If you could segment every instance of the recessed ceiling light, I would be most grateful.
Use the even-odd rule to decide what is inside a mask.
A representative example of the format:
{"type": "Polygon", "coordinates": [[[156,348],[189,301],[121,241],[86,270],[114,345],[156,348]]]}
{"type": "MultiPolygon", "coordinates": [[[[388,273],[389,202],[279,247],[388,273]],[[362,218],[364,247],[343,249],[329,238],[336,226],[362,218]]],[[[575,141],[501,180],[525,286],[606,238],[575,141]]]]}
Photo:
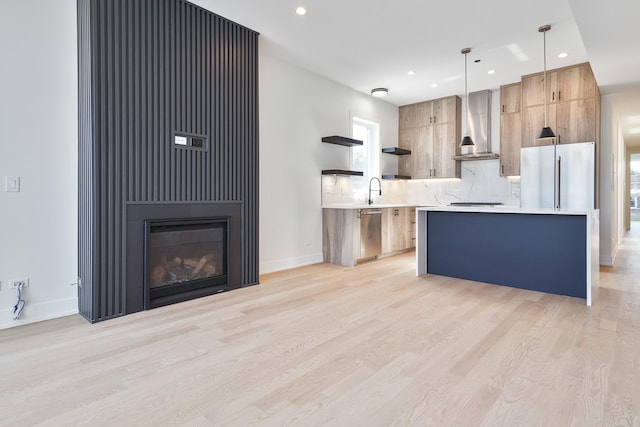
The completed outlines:
{"type": "Polygon", "coordinates": [[[388,94],[388,89],[386,88],[375,88],[371,90],[371,95],[375,97],[386,97],[388,94]]]}
{"type": "Polygon", "coordinates": [[[495,73],[496,71],[492,69],[493,70],[489,70],[488,73],[490,75],[496,74],[495,73]]]}
{"type": "Polygon", "coordinates": [[[569,54],[565,52],[561,52],[563,53],[558,54],[558,58],[566,58],[568,55],[569,54]]]}
{"type": "Polygon", "coordinates": [[[415,71],[411,70],[406,73],[410,76],[415,75],[415,71]]]}
{"type": "Polygon", "coordinates": [[[296,9],[296,13],[301,16],[306,14],[306,9],[303,7],[299,7],[296,9]]]}
{"type": "Polygon", "coordinates": [[[432,86],[430,87],[434,88],[438,86],[436,83],[434,83],[430,85],[432,86]]]}

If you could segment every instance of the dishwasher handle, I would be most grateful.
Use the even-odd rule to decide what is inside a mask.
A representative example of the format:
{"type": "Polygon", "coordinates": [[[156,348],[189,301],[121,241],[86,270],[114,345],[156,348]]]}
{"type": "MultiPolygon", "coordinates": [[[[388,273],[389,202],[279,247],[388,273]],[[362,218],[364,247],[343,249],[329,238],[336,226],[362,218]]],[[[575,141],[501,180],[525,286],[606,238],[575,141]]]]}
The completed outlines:
{"type": "Polygon", "coordinates": [[[361,214],[359,215],[371,215],[382,214],[382,209],[361,209],[359,213],[361,214]]]}

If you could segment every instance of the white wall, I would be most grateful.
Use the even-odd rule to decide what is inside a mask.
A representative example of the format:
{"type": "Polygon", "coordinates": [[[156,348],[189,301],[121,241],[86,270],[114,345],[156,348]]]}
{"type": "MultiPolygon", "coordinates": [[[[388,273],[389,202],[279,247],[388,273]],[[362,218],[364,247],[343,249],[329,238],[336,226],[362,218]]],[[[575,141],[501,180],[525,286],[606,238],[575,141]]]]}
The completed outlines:
{"type": "Polygon", "coordinates": [[[14,0],[0,2],[0,50],[2,57],[0,68],[0,223],[0,328],[77,312],[77,288],[69,284],[76,281],[77,263],[77,85],[76,0],[14,0]],[[10,315],[17,294],[10,286],[10,280],[28,276],[30,283],[24,294],[27,303],[21,320],[14,322],[10,315]],[[4,192],[5,176],[20,176],[21,190],[16,193],[4,192]]]}
{"type": "MultiPolygon", "coordinates": [[[[349,169],[349,148],[320,142],[323,136],[336,135],[351,136],[351,117],[356,116],[380,123],[381,146],[397,146],[398,110],[396,106],[346,87],[270,56],[261,47],[260,62],[260,273],[265,273],[323,261],[322,259],[321,169],[349,169]]],[[[397,160],[383,158],[381,168],[384,173],[397,173],[397,160]]]]}

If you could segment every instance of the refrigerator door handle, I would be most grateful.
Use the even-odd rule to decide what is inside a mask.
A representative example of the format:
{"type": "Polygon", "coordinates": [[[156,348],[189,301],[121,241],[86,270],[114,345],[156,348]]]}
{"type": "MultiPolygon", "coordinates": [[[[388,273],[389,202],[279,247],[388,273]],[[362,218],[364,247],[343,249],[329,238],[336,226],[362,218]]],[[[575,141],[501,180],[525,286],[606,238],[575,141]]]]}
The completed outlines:
{"type": "Polygon", "coordinates": [[[558,156],[557,165],[557,196],[556,209],[561,209],[561,176],[562,178],[561,169],[561,156],[558,156]]]}

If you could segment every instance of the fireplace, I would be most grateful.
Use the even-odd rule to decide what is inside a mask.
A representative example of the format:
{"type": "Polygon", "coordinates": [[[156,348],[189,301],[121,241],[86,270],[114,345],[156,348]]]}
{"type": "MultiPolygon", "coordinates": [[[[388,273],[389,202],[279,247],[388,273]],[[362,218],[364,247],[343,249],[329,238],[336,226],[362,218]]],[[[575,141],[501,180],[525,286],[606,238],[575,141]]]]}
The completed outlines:
{"type": "Polygon", "coordinates": [[[157,221],[145,221],[145,309],[153,308],[198,297],[228,290],[227,274],[228,230],[228,218],[206,218],[204,219],[188,219],[157,221]]]}
{"type": "Polygon", "coordinates": [[[242,286],[242,226],[243,202],[214,202],[148,203],[128,203],[126,209],[126,259],[125,270],[126,304],[127,314],[238,288],[242,286]]]}

